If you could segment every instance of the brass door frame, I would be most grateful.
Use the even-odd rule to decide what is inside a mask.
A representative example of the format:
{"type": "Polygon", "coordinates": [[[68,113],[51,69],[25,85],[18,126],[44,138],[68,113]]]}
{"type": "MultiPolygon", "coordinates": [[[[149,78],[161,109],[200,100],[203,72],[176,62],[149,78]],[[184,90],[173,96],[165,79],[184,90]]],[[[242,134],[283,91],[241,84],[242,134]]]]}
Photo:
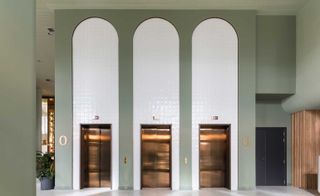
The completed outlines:
{"type": "MultiPolygon", "coordinates": [[[[200,141],[201,131],[201,126],[216,127],[225,127],[226,133],[227,134],[228,150],[229,167],[228,176],[228,183],[225,188],[226,188],[230,189],[231,185],[231,142],[230,138],[231,124],[199,124],[199,129],[198,127],[199,132],[198,136],[199,136],[198,144],[199,148],[199,157],[198,161],[199,167],[199,180],[198,178],[199,184],[199,189],[203,188],[207,188],[205,187],[201,187],[200,178],[200,171],[201,173],[200,166],[200,147],[201,139],[200,141]]],[[[213,188],[215,187],[210,187],[213,188]]],[[[219,188],[218,186],[217,188],[219,188]]]]}
{"type": "MultiPolygon", "coordinates": [[[[79,167],[80,173],[80,180],[79,178],[80,189],[87,188],[91,188],[89,187],[84,187],[83,185],[82,178],[83,180],[83,175],[82,170],[81,172],[83,166],[82,159],[82,135],[83,135],[82,131],[82,127],[86,127],[87,126],[88,128],[92,127],[96,127],[101,129],[102,126],[102,128],[106,127],[110,127],[110,135],[111,139],[110,152],[110,189],[112,189],[112,172],[113,174],[112,167],[112,153],[113,155],[112,148],[112,124],[80,124],[80,169],[79,167]]],[[[99,187],[102,188],[106,188],[104,187],[99,187]]],[[[99,156],[101,156],[100,154],[99,152],[99,156]]],[[[108,186],[107,188],[109,188],[108,186]]]]}
{"type": "MultiPolygon", "coordinates": [[[[156,129],[162,126],[165,127],[169,127],[170,131],[170,148],[169,154],[170,154],[169,158],[170,170],[170,179],[169,177],[170,183],[170,190],[172,190],[172,124],[140,124],[140,159],[140,189],[141,189],[145,188],[143,186],[142,170],[143,166],[142,157],[142,128],[144,127],[154,127],[156,129]]],[[[157,187],[159,188],[163,188],[162,187],[157,187]]],[[[163,187],[164,188],[166,188],[167,187],[163,187]]],[[[149,128],[151,129],[153,128],[149,128]]]]}

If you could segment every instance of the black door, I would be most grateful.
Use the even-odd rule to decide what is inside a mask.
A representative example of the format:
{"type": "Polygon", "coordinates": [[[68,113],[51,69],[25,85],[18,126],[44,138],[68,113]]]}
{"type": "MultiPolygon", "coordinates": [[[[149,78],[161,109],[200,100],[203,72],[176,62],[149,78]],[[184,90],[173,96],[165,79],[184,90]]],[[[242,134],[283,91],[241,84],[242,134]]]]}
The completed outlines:
{"type": "Polygon", "coordinates": [[[286,128],[256,128],[256,186],[286,186],[286,128]]]}

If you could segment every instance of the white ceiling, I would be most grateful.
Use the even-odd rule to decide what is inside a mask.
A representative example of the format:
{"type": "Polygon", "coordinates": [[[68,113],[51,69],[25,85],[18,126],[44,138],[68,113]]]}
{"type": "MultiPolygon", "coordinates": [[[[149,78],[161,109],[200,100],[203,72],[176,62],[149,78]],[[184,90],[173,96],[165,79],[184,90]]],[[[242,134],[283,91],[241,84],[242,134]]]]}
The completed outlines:
{"type": "Polygon", "coordinates": [[[256,10],[259,15],[295,15],[297,12],[308,0],[37,0],[36,19],[37,28],[36,29],[36,36],[37,46],[36,50],[37,64],[36,68],[37,70],[37,84],[38,88],[42,89],[43,94],[47,96],[54,94],[54,36],[49,36],[47,28],[54,27],[54,10],[57,9],[213,9],[236,10],[256,10]],[[51,82],[44,81],[51,78],[51,82]]]}
{"type": "Polygon", "coordinates": [[[37,83],[37,88],[41,88],[43,96],[52,96],[54,93],[54,35],[52,36],[48,35],[48,28],[54,27],[54,11],[47,8],[47,0],[37,0],[36,11],[36,61],[37,83]],[[50,79],[51,81],[47,83],[46,79],[50,79]]]}

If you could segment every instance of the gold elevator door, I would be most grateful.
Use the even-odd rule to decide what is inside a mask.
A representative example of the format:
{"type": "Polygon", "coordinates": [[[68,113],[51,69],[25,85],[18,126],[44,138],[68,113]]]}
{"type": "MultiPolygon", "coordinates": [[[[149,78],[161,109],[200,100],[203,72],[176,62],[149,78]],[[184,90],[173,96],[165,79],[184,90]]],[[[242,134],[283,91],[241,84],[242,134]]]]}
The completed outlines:
{"type": "Polygon", "coordinates": [[[229,149],[229,126],[209,125],[200,125],[200,188],[219,187],[229,187],[229,170],[230,172],[229,165],[230,156],[229,149]]]}
{"type": "Polygon", "coordinates": [[[81,128],[81,188],[98,187],[111,187],[111,125],[82,125],[81,128]]]}
{"type": "Polygon", "coordinates": [[[141,128],[141,188],[171,188],[171,125],[143,125],[141,128]]]}

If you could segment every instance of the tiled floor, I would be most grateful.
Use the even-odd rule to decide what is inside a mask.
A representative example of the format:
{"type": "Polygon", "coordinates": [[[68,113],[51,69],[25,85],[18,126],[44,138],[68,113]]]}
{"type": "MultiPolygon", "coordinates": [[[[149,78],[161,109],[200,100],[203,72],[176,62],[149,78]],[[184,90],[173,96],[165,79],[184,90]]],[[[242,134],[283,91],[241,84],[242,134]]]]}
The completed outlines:
{"type": "Polygon", "coordinates": [[[132,196],[130,195],[137,196],[167,196],[165,195],[174,196],[308,196],[312,194],[303,190],[291,187],[259,187],[255,190],[247,191],[230,191],[226,189],[202,189],[199,191],[172,191],[164,189],[147,189],[139,191],[113,191],[106,189],[86,189],[78,191],[64,191],[60,190],[42,191],[39,190],[39,184],[37,187],[37,196],[83,196],[87,195],[96,196],[132,196]]]}

